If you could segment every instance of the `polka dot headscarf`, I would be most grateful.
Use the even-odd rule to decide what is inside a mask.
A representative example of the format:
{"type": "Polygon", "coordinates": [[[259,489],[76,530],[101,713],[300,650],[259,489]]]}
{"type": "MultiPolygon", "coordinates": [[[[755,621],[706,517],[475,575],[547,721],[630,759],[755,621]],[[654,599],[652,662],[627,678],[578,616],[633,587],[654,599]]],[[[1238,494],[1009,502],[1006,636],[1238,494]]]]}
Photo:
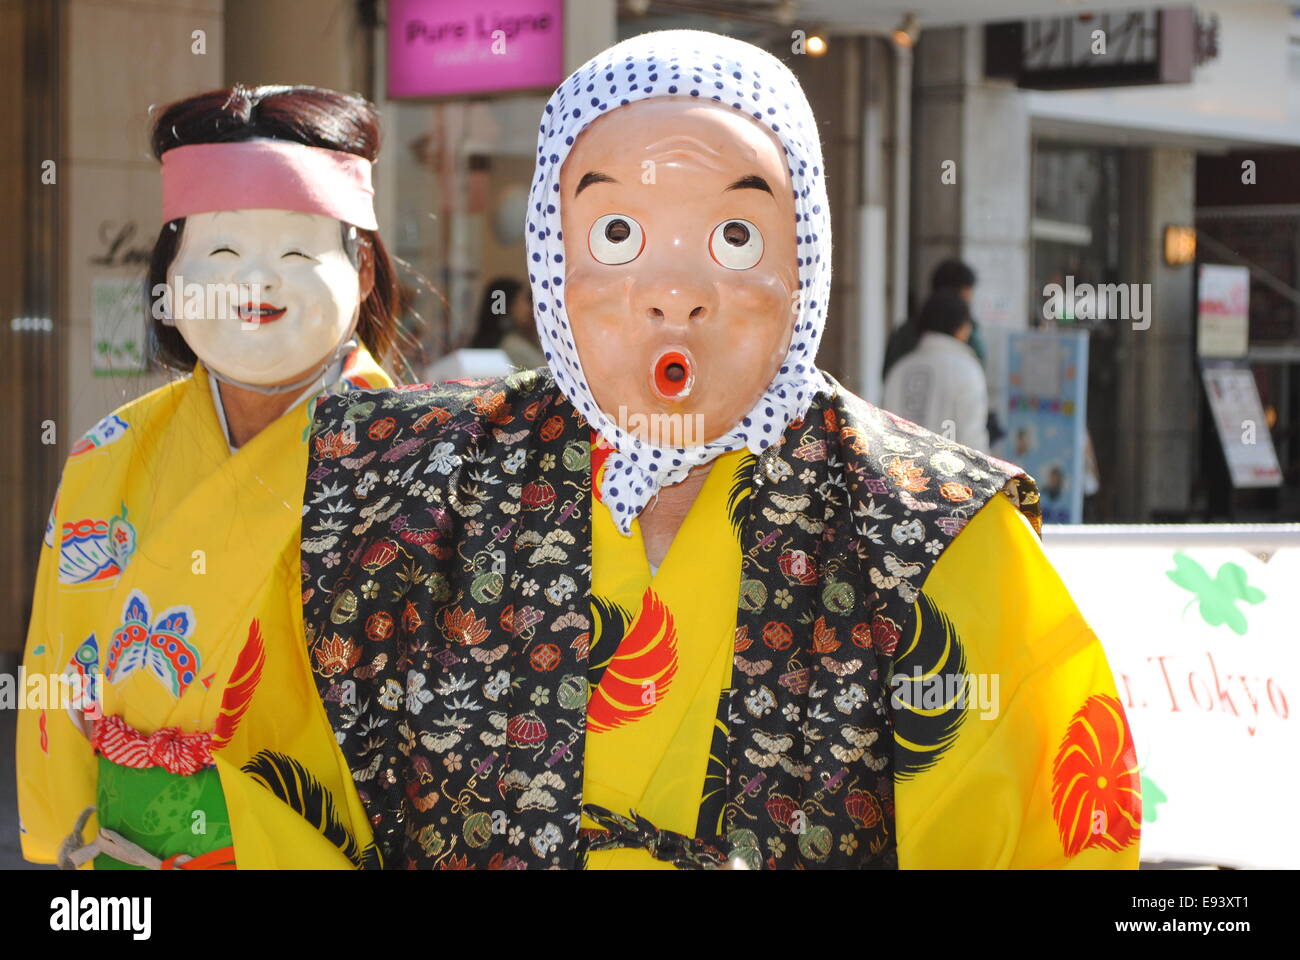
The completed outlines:
{"type": "Polygon", "coordinates": [[[788,424],[804,415],[816,393],[831,388],[813,363],[823,330],[831,279],[831,235],[818,128],[804,94],[794,74],[773,55],[743,41],[702,31],[672,30],[643,34],[620,43],[595,56],[564,81],[547,103],[539,130],[537,164],[527,212],[527,256],[540,341],[559,388],[615,451],[608,458],[601,493],[622,534],[630,535],[632,521],[660,488],[683,480],[690,468],[746,446],[757,455],[778,440],[788,424]],[[704,445],[689,447],[653,446],[624,431],[599,408],[585,378],[564,304],[564,246],[561,225],[560,171],[578,133],[599,116],[637,100],[668,96],[705,97],[738,110],[770,129],[784,147],[795,193],[796,249],[800,294],[790,345],[782,366],[759,401],[730,431],[704,445]]]}

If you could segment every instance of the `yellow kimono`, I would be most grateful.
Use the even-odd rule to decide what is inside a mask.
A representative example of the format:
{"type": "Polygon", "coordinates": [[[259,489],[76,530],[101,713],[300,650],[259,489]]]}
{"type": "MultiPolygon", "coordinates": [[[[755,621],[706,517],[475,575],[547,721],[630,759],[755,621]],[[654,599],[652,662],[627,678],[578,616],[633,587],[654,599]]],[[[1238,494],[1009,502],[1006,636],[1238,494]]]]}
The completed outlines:
{"type": "MultiPolygon", "coordinates": [[[[138,859],[122,860],[98,847],[94,868],[353,868],[365,859],[371,830],[313,683],[302,619],[300,534],[309,426],[319,393],[299,403],[232,455],[217,417],[208,376],[200,364],[192,375],[160,388],[110,414],[73,447],[65,467],[41,553],[24,663],[26,677],[72,678],[47,684],[64,695],[44,703],[29,702],[19,716],[17,758],[22,853],[30,861],[51,864],[83,843],[72,834],[85,810],[96,807],[83,836],[124,842],[138,859]]],[[[389,386],[391,381],[362,347],[347,357],[337,391],[389,386]]],[[[97,851],[93,844],[70,862],[76,864],[97,851]]]]}
{"type": "MultiPolygon", "coordinates": [[[[634,808],[660,828],[691,836],[696,832],[719,694],[729,684],[742,556],[726,512],[728,485],[745,449],[718,456],[657,572],[652,577],[638,520],[633,522],[630,538],[619,533],[605,503],[593,493],[592,592],[599,625],[590,657],[597,669],[606,664],[589,698],[583,799],[623,814],[634,808]],[[610,603],[633,614],[631,631],[619,642],[621,618],[607,615],[610,603]]],[[[589,852],[588,868],[674,868],[643,849],[627,847],[589,852]]],[[[583,813],[581,827],[600,826],[583,813]]]]}
{"type": "MultiPolygon", "coordinates": [[[[941,555],[918,596],[915,635],[896,639],[899,660],[916,640],[921,616],[945,615],[963,643],[966,673],[975,677],[964,722],[941,746],[942,761],[894,783],[894,816],[900,868],[1137,868],[1139,824],[1133,745],[1102,648],[1048,561],[1033,527],[1006,497],[998,495],[982,507],[941,555]]],[[[596,630],[591,663],[606,665],[590,697],[583,799],[627,816],[633,809],[661,829],[695,837],[702,798],[721,785],[706,777],[719,694],[730,684],[741,554],[727,519],[728,484],[743,450],[718,458],[656,575],[652,579],[638,522],[625,539],[598,496],[593,496],[593,600],[602,629],[619,620],[606,614],[611,602],[633,613],[631,630],[613,653],[596,630]]],[[[672,869],[642,848],[593,849],[587,864],[593,868],[672,869]]],[[[924,675],[902,680],[894,709],[931,709],[919,693],[924,675]]],[[[584,814],[582,827],[599,827],[584,814]]]]}

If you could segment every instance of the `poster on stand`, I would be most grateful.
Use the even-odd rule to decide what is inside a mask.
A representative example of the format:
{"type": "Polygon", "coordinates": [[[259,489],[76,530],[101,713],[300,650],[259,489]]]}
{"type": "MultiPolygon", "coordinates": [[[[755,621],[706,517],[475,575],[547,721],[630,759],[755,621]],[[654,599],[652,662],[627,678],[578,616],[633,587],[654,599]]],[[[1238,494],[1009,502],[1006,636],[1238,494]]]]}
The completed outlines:
{"type": "Polygon", "coordinates": [[[1282,485],[1282,474],[1253,373],[1244,362],[1222,361],[1205,361],[1202,366],[1202,377],[1217,432],[1234,488],[1256,488],[1282,485]]]}
{"type": "Polygon", "coordinates": [[[1086,449],[1088,341],[1085,331],[1037,330],[1011,331],[994,328],[986,332],[991,409],[996,410],[1006,432],[993,452],[1024,469],[1036,480],[1040,490],[1044,523],[1071,524],[1082,523],[1086,475],[1086,449]]]}

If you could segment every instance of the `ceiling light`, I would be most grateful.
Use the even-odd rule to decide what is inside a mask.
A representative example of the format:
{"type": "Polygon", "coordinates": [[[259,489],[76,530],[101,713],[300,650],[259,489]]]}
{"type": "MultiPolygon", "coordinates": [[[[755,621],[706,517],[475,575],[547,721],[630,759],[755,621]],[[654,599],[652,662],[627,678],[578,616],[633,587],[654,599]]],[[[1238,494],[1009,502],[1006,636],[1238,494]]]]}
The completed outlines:
{"type": "Polygon", "coordinates": [[[892,35],[893,42],[900,47],[913,47],[918,39],[920,31],[920,26],[919,22],[914,14],[908,13],[894,31],[892,35]]]}

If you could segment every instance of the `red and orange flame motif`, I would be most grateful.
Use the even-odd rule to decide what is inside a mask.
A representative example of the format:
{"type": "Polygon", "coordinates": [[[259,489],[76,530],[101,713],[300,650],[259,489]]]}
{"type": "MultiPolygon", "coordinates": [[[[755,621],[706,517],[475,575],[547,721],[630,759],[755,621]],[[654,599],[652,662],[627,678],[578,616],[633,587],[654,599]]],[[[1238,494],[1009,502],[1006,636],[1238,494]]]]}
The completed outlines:
{"type": "Polygon", "coordinates": [[[647,588],[643,596],[641,611],[631,625],[602,674],[599,684],[588,700],[588,732],[604,732],[647,716],[668,692],[678,667],[676,627],[671,612],[653,590],[647,588]],[[645,690],[653,690],[653,696],[647,701],[645,690]]]}
{"type": "Polygon", "coordinates": [[[215,722],[212,743],[212,749],[222,749],[228,746],[249,705],[261,678],[266,659],[264,643],[258,619],[252,619],[247,639],[238,657],[223,695],[219,714],[215,722]]]}
{"type": "Polygon", "coordinates": [[[593,484],[593,495],[598,502],[603,502],[603,496],[600,486],[600,470],[606,460],[614,451],[614,447],[606,443],[602,437],[593,429],[590,436],[590,442],[596,446],[591,453],[591,465],[593,484]]]}
{"type": "Polygon", "coordinates": [[[1067,857],[1072,857],[1091,846],[1117,852],[1139,839],[1141,823],[1140,777],[1133,739],[1120,702],[1110,695],[1093,695],[1072,717],[1055,759],[1053,771],[1053,813],[1067,857]]]}

